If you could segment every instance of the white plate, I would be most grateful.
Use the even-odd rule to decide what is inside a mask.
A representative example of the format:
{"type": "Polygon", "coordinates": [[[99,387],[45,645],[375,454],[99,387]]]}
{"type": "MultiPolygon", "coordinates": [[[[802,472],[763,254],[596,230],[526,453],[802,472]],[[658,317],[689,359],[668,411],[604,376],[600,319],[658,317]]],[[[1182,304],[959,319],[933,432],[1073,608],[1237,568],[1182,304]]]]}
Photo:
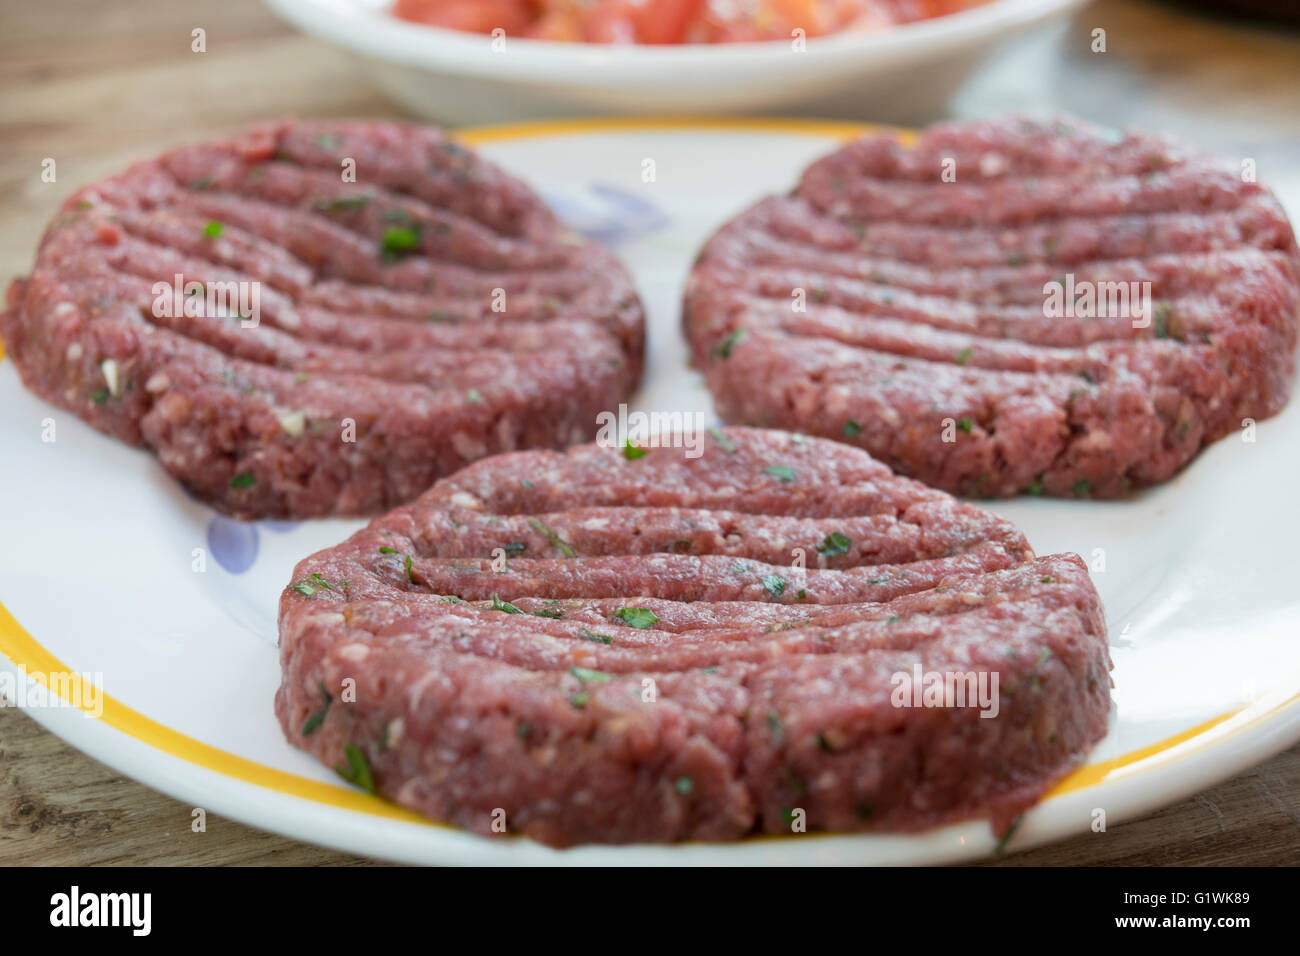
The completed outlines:
{"type": "MultiPolygon", "coordinates": [[[[430,823],[348,786],[311,758],[285,744],[271,710],[279,675],[274,618],[277,598],[300,557],[337,542],[362,522],[234,524],[186,497],[147,453],[125,447],[23,391],[11,362],[0,363],[0,445],[6,453],[0,476],[0,667],[11,673],[94,673],[107,694],[99,720],[74,707],[28,705],[33,716],[70,743],[134,778],[206,810],[301,839],[384,858],[425,863],[910,863],[977,858],[995,848],[987,826],[976,822],[914,836],[812,835],[757,839],[729,845],[590,847],[560,852],[517,838],[484,839],[430,823]],[[206,571],[193,571],[194,549],[203,549],[206,571]],[[48,419],[55,423],[55,442],[41,441],[48,419]]],[[[1040,553],[1072,549],[1091,559],[1104,550],[1105,569],[1094,574],[1107,608],[1116,668],[1112,730],[1085,766],[1025,817],[1010,846],[1021,847],[1088,830],[1099,808],[1112,824],[1187,796],[1300,740],[1300,601],[1293,547],[1300,534],[1293,478],[1300,463],[1300,402],[1282,415],[1259,425],[1254,444],[1231,437],[1211,447],[1177,480],[1126,503],[1017,500],[994,506],[1021,526],[1040,553]]],[[[855,130],[842,125],[737,120],[721,126],[621,122],[471,131],[463,137],[543,191],[577,227],[612,242],[633,270],[651,316],[648,379],[633,408],[649,411],[712,411],[677,329],[681,284],[698,245],[716,225],[766,192],[789,187],[801,166],[855,130]],[[656,181],[642,182],[645,159],[654,159],[656,181]]]]}
{"type": "Polygon", "coordinates": [[[1000,0],[959,13],[871,33],[846,32],[807,41],[806,50],[796,51],[792,42],[660,46],[565,43],[508,38],[494,49],[491,37],[410,23],[388,15],[390,0],[266,0],[271,9],[295,26],[359,55],[371,80],[413,113],[448,124],[607,113],[687,113],[785,110],[810,115],[843,115],[889,122],[919,121],[932,115],[956,87],[1001,40],[1080,5],[1084,0],[1000,0]]]}

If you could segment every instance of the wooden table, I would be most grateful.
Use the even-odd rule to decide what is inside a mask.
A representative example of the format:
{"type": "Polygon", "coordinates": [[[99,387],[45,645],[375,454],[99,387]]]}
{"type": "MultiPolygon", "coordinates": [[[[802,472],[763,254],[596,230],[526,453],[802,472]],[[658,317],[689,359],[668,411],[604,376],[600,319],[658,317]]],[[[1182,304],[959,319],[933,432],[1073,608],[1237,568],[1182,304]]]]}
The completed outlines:
{"type": "MultiPolygon", "coordinates": [[[[70,190],[169,144],[211,135],[251,120],[285,114],[309,116],[398,115],[342,54],[284,27],[253,0],[189,3],[178,0],[44,0],[37,4],[8,3],[0,33],[0,263],[0,281],[25,272],[44,223],[70,190]],[[192,53],[189,36],[196,26],[207,30],[207,53],[192,53]],[[41,161],[48,156],[57,160],[57,182],[41,182],[41,161]]],[[[1101,0],[1071,21],[1014,42],[955,98],[951,109],[957,116],[1055,108],[1105,122],[1159,128],[1257,161],[1261,179],[1300,197],[1300,37],[1279,27],[1243,27],[1139,0],[1101,0]],[[1107,53],[1090,52],[1091,30],[1107,30],[1107,53]]],[[[67,746],[16,710],[0,708],[0,863],[365,864],[365,860],[273,836],[209,815],[206,834],[191,833],[189,807],[134,783],[67,746]]],[[[1300,751],[1299,746],[1213,789],[1149,817],[990,864],[1300,864],[1300,751]]]]}

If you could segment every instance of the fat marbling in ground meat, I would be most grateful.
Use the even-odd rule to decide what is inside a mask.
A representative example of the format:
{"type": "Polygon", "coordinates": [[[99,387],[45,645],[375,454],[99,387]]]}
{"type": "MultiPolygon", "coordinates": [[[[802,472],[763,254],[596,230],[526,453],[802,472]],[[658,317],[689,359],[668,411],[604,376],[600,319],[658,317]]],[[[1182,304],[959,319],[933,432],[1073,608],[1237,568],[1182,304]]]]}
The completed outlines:
{"type": "Polygon", "coordinates": [[[31,276],[12,285],[0,333],[28,388],[121,440],[151,449],[168,472],[220,510],[245,518],[373,514],[411,499],[438,478],[483,455],[527,447],[560,447],[594,438],[596,414],[626,398],[640,375],[644,334],[642,308],[626,272],[610,253],[565,229],[534,192],[435,129],[392,122],[282,122],[253,127],[225,141],[177,149],[72,195],[44,236],[31,276]],[[222,288],[245,291],[240,309],[258,297],[256,317],[210,295],[222,288]]]}
{"type": "Polygon", "coordinates": [[[1075,554],[1036,557],[1021,534],[1003,518],[892,473],[859,448],[784,432],[731,428],[714,432],[696,459],[676,448],[646,449],[643,457],[600,446],[512,453],[478,461],[345,541],[300,563],[280,602],[282,681],[275,708],[287,738],[355,781],[439,821],[487,834],[503,812],[508,831],[551,844],[735,839],[759,832],[790,834],[800,819],[809,831],[914,830],[958,819],[989,818],[1000,831],[1105,735],[1110,699],[1109,658],[1101,606],[1084,564],[1075,554]],[[972,706],[896,707],[897,675],[997,673],[1000,704],[991,718],[972,706]]]}
{"type": "Polygon", "coordinates": [[[1291,225],[1277,202],[1240,161],[1218,161],[1163,137],[1105,131],[1076,121],[1007,119],[937,125],[909,143],[887,134],[862,138],[810,165],[791,194],[763,199],[709,239],[688,281],[683,322],[723,419],[737,423],[803,430],[863,447],[896,470],[956,494],[993,497],[1027,493],[1112,498],[1171,477],[1208,443],[1280,410],[1291,392],[1297,336],[1300,260],[1291,225]],[[1136,293],[1128,314],[1104,316],[1123,288],[1136,293]],[[1146,281],[1150,309],[1134,315],[1146,281]],[[1067,297],[1079,307],[1062,316],[1067,297]]]}

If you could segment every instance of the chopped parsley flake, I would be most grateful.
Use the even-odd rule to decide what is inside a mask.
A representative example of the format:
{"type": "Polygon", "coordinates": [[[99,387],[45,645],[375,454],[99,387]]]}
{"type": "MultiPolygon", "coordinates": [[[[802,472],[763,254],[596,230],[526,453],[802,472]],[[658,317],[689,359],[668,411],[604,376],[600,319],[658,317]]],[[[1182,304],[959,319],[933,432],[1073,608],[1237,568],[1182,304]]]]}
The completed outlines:
{"type": "Polygon", "coordinates": [[[769,593],[776,597],[780,597],[786,589],[787,583],[783,578],[777,575],[767,575],[761,579],[764,587],[769,593]]]}
{"type": "Polygon", "coordinates": [[[958,418],[956,425],[957,429],[965,433],[970,434],[973,428],[973,422],[971,418],[965,416],[959,419],[958,418]]]}
{"type": "Polygon", "coordinates": [[[999,840],[994,850],[995,855],[1002,854],[1017,831],[1023,819],[1023,815],[1017,816],[999,840]]]}
{"type": "Polygon", "coordinates": [[[765,473],[778,478],[784,482],[789,482],[794,480],[795,476],[795,472],[790,466],[784,465],[773,465],[764,469],[765,473]]]}
{"type": "Polygon", "coordinates": [[[328,693],[323,683],[321,683],[320,688],[324,703],[322,709],[311,715],[304,724],[301,732],[303,736],[308,736],[318,729],[325,718],[332,702],[332,698],[328,693]]]}
{"type": "Polygon", "coordinates": [[[726,434],[717,428],[712,428],[708,430],[709,434],[723,451],[729,454],[734,453],[737,449],[735,445],[726,434]]]}
{"type": "Polygon", "coordinates": [[[717,357],[725,359],[730,357],[732,350],[737,343],[742,340],[746,333],[746,329],[736,329],[722,342],[714,348],[714,353],[717,357]]]}
{"type": "Polygon", "coordinates": [[[570,667],[570,673],[584,683],[591,682],[599,683],[609,681],[613,679],[613,675],[605,672],[579,667],[570,667]]]}
{"type": "Polygon", "coordinates": [[[847,553],[852,543],[851,539],[840,532],[831,532],[817,547],[817,551],[828,557],[833,557],[847,553]]]}
{"type": "Polygon", "coordinates": [[[620,619],[629,626],[640,629],[650,628],[660,620],[658,616],[649,609],[632,607],[623,607],[616,611],[613,616],[620,619]]]}
{"type": "Polygon", "coordinates": [[[973,348],[968,347],[963,349],[957,354],[956,359],[957,364],[965,366],[973,354],[973,348]]]}
{"type": "Polygon", "coordinates": [[[206,238],[213,239],[220,237],[224,228],[221,222],[213,220],[208,222],[204,228],[203,233],[206,238]]]}
{"type": "Polygon", "coordinates": [[[363,195],[355,196],[342,196],[319,200],[315,205],[316,209],[327,212],[360,210],[370,203],[371,197],[363,195]]]}
{"type": "Polygon", "coordinates": [[[375,784],[364,753],[361,749],[350,743],[345,745],[344,750],[348,766],[339,765],[335,767],[336,772],[344,779],[362,788],[371,793],[375,793],[375,784]]]}
{"type": "Polygon", "coordinates": [[[476,388],[470,388],[466,394],[467,401],[471,403],[481,403],[483,399],[481,392],[476,388]]]}
{"type": "Polygon", "coordinates": [[[685,776],[677,778],[674,785],[676,790],[683,795],[689,794],[693,791],[694,785],[692,778],[685,776]]]}
{"type": "Polygon", "coordinates": [[[843,434],[848,437],[853,437],[862,433],[863,429],[859,423],[853,420],[849,420],[844,423],[842,430],[843,434]]]}
{"type": "Polygon", "coordinates": [[[1169,338],[1168,321],[1172,312],[1172,307],[1167,304],[1162,304],[1155,309],[1154,318],[1155,336],[1159,339],[1169,338]]]}
{"type": "Polygon", "coordinates": [[[237,474],[230,479],[229,486],[232,489],[242,489],[250,487],[256,484],[257,478],[250,472],[242,472],[237,474]]]}
{"type": "Polygon", "coordinates": [[[466,605],[470,602],[468,602],[455,595],[446,595],[441,598],[441,603],[446,603],[458,605],[466,605]]]}
{"type": "Polygon", "coordinates": [[[636,460],[644,457],[647,453],[646,449],[638,447],[632,443],[631,439],[627,439],[623,451],[624,459],[631,460],[636,460]]]}
{"type": "Polygon", "coordinates": [[[579,634],[584,638],[590,641],[603,643],[607,645],[613,642],[612,637],[594,632],[584,627],[580,629],[579,634]]]}
{"type": "Polygon", "coordinates": [[[492,609],[505,612],[511,614],[523,614],[524,612],[516,606],[508,602],[503,601],[495,594],[492,595],[492,609]]]}
{"type": "Polygon", "coordinates": [[[530,517],[529,524],[533,529],[547,536],[551,544],[567,558],[576,558],[576,553],[572,547],[560,537],[558,533],[549,528],[538,519],[530,517]]]}
{"type": "Polygon", "coordinates": [[[570,699],[570,703],[574,708],[581,709],[585,706],[592,696],[590,692],[584,691],[574,695],[570,699]]]}
{"type": "Polygon", "coordinates": [[[420,245],[419,229],[401,227],[386,229],[382,241],[382,252],[384,260],[391,261],[397,259],[418,249],[420,245]]]}

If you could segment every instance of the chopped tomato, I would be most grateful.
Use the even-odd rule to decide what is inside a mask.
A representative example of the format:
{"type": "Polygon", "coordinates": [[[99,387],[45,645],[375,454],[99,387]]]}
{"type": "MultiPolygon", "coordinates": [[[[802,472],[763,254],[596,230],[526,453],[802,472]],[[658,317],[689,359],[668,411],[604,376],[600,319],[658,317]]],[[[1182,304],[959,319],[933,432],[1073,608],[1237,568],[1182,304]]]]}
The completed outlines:
{"type": "Polygon", "coordinates": [[[522,0],[396,0],[392,13],[400,18],[456,30],[489,34],[496,28],[503,29],[507,35],[523,35],[538,18],[543,4],[522,0]]]}
{"type": "Polygon", "coordinates": [[[393,14],[405,19],[458,30],[485,33],[502,28],[508,35],[567,42],[668,44],[745,42],[791,38],[800,29],[805,37],[816,37],[848,29],[870,30],[951,13],[987,0],[759,0],[718,4],[703,0],[395,0],[393,14]]]}

